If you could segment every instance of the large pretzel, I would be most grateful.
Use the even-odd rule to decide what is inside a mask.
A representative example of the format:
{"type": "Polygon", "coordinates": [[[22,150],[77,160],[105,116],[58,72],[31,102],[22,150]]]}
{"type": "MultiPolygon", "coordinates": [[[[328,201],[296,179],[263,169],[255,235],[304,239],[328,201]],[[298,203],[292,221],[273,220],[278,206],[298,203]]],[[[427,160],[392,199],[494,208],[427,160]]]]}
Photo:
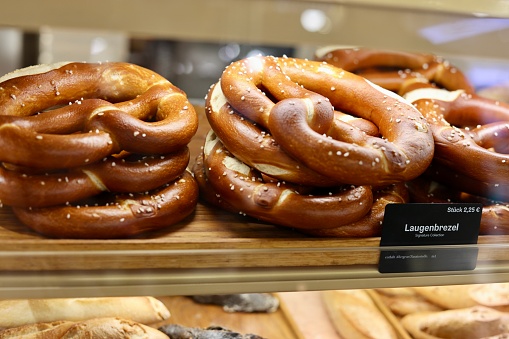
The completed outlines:
{"type": "Polygon", "coordinates": [[[92,197],[104,191],[128,193],[150,191],[176,179],[184,172],[189,162],[189,151],[186,147],[174,153],[163,156],[152,156],[128,158],[109,157],[100,162],[55,173],[39,173],[27,174],[19,170],[10,170],[0,166],[0,201],[5,205],[21,207],[44,207],[69,203],[92,197]]]}
{"type": "Polygon", "coordinates": [[[453,66],[446,60],[433,54],[386,50],[367,48],[344,48],[337,46],[328,46],[317,50],[315,54],[317,60],[326,62],[349,71],[360,75],[385,88],[395,92],[399,92],[402,85],[410,79],[415,79],[419,81],[423,79],[437,85],[439,87],[451,90],[463,89],[468,92],[474,93],[474,88],[470,83],[467,78],[460,70],[453,66]]]}
{"type": "Polygon", "coordinates": [[[175,224],[190,215],[195,209],[199,195],[197,183],[189,172],[185,172],[182,176],[173,182],[168,183],[153,191],[133,194],[114,195],[100,205],[64,205],[40,208],[28,208],[14,207],[13,210],[16,216],[26,225],[37,232],[50,237],[63,238],[73,238],[100,239],[123,238],[140,234],[140,233],[163,228],[175,224]]]}
{"type": "Polygon", "coordinates": [[[78,63],[69,63],[42,73],[31,73],[41,71],[42,66],[9,74],[10,78],[0,83],[0,103],[3,115],[12,116],[0,121],[0,146],[4,149],[16,149],[18,152],[3,152],[0,156],[0,161],[34,167],[55,168],[78,166],[97,161],[108,155],[124,150],[132,152],[162,154],[172,152],[186,145],[197,130],[197,116],[184,93],[162,77],[151,71],[135,65],[123,63],[104,63],[100,64],[78,63]],[[68,105],[56,112],[42,114],[42,118],[12,118],[30,116],[59,105],[68,105]],[[75,117],[71,126],[64,128],[59,121],[53,130],[47,129],[53,122],[75,117]],[[103,99],[108,101],[94,100],[88,104],[87,99],[103,99]],[[106,101],[121,103],[114,105],[106,101]],[[152,122],[145,121],[154,118],[152,122]]]}
{"type": "Polygon", "coordinates": [[[184,92],[153,71],[129,63],[68,63],[35,66],[16,71],[0,78],[0,148],[12,151],[0,153],[0,203],[12,206],[21,220],[36,231],[50,236],[82,238],[90,237],[99,238],[122,237],[172,224],[190,214],[196,204],[198,192],[193,178],[185,172],[190,159],[187,145],[197,129],[198,119],[184,92]],[[117,198],[116,208],[110,203],[101,206],[103,192],[138,196],[132,199],[117,198]],[[139,196],[149,192],[149,198],[139,196]],[[136,207],[147,203],[146,208],[136,207]]]}
{"type": "MultiPolygon", "coordinates": [[[[506,203],[494,201],[481,197],[465,193],[459,188],[453,187],[448,181],[447,185],[438,182],[427,176],[422,176],[407,183],[408,191],[412,202],[427,203],[469,203],[473,202],[482,204],[483,206],[480,225],[479,234],[484,235],[509,234],[509,205],[506,203]]],[[[463,181],[463,184],[467,184],[469,181],[463,181]]],[[[450,173],[451,169],[446,171],[450,173]]]]}
{"type": "Polygon", "coordinates": [[[434,162],[451,170],[449,174],[445,171],[439,172],[443,182],[460,185],[463,191],[497,200],[509,201],[509,154],[498,151],[504,151],[507,144],[509,133],[505,130],[509,129],[509,104],[498,102],[472,94],[467,94],[461,90],[451,91],[440,89],[423,87],[408,92],[405,96],[426,118],[430,124],[435,142],[434,162]],[[447,179],[442,176],[447,175],[447,179]]]}
{"type": "Polygon", "coordinates": [[[259,56],[238,61],[227,67],[218,83],[212,85],[206,98],[207,117],[213,130],[206,139],[202,157],[197,158],[193,171],[199,184],[202,197],[207,201],[231,212],[249,216],[275,224],[297,229],[307,234],[330,237],[362,237],[379,235],[381,218],[386,204],[406,202],[406,189],[401,182],[422,174],[431,161],[434,144],[427,123],[419,112],[399,96],[353,74],[323,63],[296,59],[259,56]]]}
{"type": "Polygon", "coordinates": [[[248,165],[277,178],[299,183],[304,166],[326,178],[337,183],[386,185],[411,179],[422,173],[430,163],[433,155],[433,139],[427,123],[419,112],[402,98],[367,81],[361,77],[324,63],[288,58],[264,57],[260,56],[237,61],[227,67],[218,83],[209,93],[207,99],[208,117],[215,131],[228,150],[248,165]],[[248,143],[264,149],[260,151],[251,146],[247,153],[240,147],[239,136],[244,132],[231,123],[234,128],[224,128],[214,120],[225,114],[225,110],[243,117],[260,126],[260,132],[253,134],[248,143]],[[373,137],[347,123],[335,119],[334,109],[371,121],[377,126],[382,138],[373,137]],[[258,156],[265,151],[265,145],[275,143],[294,159],[294,163],[281,165],[278,158],[268,152],[261,162],[258,156]]]}
{"type": "Polygon", "coordinates": [[[253,216],[259,219],[280,225],[301,229],[330,228],[354,222],[363,217],[370,211],[372,203],[371,187],[359,186],[336,187],[325,190],[317,190],[310,192],[300,192],[298,187],[275,181],[266,181],[259,173],[237,159],[227,150],[213,132],[209,132],[204,146],[203,157],[203,167],[200,167],[200,159],[195,166],[195,176],[199,177],[204,191],[209,191],[213,200],[216,204],[238,213],[253,216]]]}
{"type": "Polygon", "coordinates": [[[397,203],[409,203],[409,198],[408,191],[404,183],[399,183],[376,189],[373,193],[373,204],[369,212],[361,218],[349,224],[341,225],[337,225],[331,228],[319,228],[304,230],[305,233],[315,236],[326,237],[369,237],[380,236],[382,232],[382,224],[385,213],[385,209],[388,204],[397,203]]]}

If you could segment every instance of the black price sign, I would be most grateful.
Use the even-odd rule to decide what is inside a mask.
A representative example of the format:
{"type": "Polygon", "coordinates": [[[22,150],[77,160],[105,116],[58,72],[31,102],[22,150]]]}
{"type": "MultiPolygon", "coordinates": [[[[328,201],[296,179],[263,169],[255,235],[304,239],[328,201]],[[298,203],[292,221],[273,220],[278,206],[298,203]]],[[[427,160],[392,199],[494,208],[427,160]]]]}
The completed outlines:
{"type": "Polygon", "coordinates": [[[478,251],[477,246],[454,246],[458,245],[477,245],[482,209],[482,205],[474,203],[432,204],[411,203],[409,204],[388,204],[385,210],[380,247],[395,246],[411,246],[409,250],[382,250],[380,255],[379,272],[383,273],[472,270],[476,267],[478,251]],[[422,249],[423,245],[429,248],[422,249]]]}

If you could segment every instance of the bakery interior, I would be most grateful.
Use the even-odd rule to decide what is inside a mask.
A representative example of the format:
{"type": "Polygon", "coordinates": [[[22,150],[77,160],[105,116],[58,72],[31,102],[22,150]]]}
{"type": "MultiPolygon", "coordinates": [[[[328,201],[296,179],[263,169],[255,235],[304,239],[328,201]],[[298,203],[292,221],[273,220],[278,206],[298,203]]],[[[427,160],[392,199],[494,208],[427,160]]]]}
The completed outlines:
{"type": "MultiPolygon", "coordinates": [[[[234,214],[199,199],[195,210],[172,226],[127,237],[104,239],[54,238],[26,228],[0,198],[0,319],[0,338],[23,338],[21,327],[40,323],[53,324],[32,331],[52,333],[51,338],[61,338],[69,328],[83,331],[100,327],[113,338],[120,319],[150,338],[227,338],[326,339],[371,338],[508,338],[509,330],[509,233],[481,234],[471,243],[456,245],[420,245],[419,250],[451,249],[453,257],[474,253],[474,266],[468,269],[421,270],[383,273],[378,269],[381,254],[380,235],[361,237],[310,235],[252,217],[234,214]]],[[[210,127],[205,111],[209,91],[231,63],[260,55],[313,61],[319,48],[334,46],[347,49],[356,47],[432,54],[442,57],[466,76],[477,94],[497,102],[509,102],[509,3],[504,0],[473,1],[331,0],[229,0],[148,1],[90,0],[82,3],[51,1],[20,0],[5,4],[0,14],[0,75],[32,65],[72,61],[92,63],[126,62],[154,71],[184,92],[197,113],[199,124],[189,146],[191,167],[204,147],[210,127]]],[[[389,245],[395,253],[414,250],[416,246],[389,245]]]]}

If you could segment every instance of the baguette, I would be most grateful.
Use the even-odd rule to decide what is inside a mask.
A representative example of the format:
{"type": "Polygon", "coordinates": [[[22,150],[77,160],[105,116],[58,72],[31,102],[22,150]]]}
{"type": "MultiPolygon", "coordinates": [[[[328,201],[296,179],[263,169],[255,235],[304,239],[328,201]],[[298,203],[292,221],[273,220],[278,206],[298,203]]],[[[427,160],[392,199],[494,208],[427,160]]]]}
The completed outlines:
{"type": "Polygon", "coordinates": [[[94,318],[111,317],[116,317],[128,319],[137,322],[145,324],[150,324],[170,318],[170,312],[162,302],[155,298],[151,297],[100,297],[98,298],[66,298],[44,299],[20,299],[0,300],[0,313],[3,315],[0,318],[0,328],[6,328],[15,327],[27,324],[42,323],[46,323],[63,320],[72,321],[81,321],[94,318]]]}
{"type": "Polygon", "coordinates": [[[322,297],[325,307],[330,318],[341,338],[348,339],[396,339],[397,335],[395,330],[370,298],[366,291],[360,290],[343,290],[341,291],[323,291],[322,297]]]}
{"type": "Polygon", "coordinates": [[[71,321],[53,321],[55,322],[43,323],[29,324],[10,328],[6,329],[0,331],[0,339],[16,339],[20,338],[27,339],[42,339],[59,338],[75,323],[71,321]]]}
{"type": "Polygon", "coordinates": [[[79,322],[65,321],[61,321],[49,323],[43,323],[24,325],[7,329],[0,331],[0,339],[88,339],[93,338],[124,339],[168,339],[169,337],[162,332],[149,326],[129,320],[118,318],[104,317],[106,318],[95,318],[79,322]]]}

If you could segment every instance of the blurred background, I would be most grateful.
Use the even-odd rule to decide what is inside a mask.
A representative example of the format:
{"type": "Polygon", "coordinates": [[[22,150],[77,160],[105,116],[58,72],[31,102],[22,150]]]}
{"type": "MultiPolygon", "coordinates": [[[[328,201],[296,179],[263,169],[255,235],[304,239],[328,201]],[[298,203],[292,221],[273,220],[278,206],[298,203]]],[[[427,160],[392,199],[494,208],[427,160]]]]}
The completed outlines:
{"type": "Polygon", "coordinates": [[[509,81],[509,6],[507,1],[488,1],[475,4],[471,2],[453,1],[417,2],[413,5],[391,0],[378,1],[376,6],[366,6],[364,1],[225,0],[221,1],[189,0],[185,2],[155,0],[141,1],[90,0],[86,3],[47,1],[35,11],[22,11],[23,6],[33,6],[36,2],[28,0],[21,0],[12,3],[4,4],[0,13],[0,73],[5,74],[15,69],[35,64],[62,61],[128,61],[153,69],[182,89],[194,100],[199,101],[203,99],[210,85],[218,79],[226,65],[235,60],[256,54],[312,58],[315,49],[327,45],[362,46],[434,53],[446,57],[464,72],[478,89],[509,81]],[[72,17],[61,13],[80,13],[72,17]]]}

